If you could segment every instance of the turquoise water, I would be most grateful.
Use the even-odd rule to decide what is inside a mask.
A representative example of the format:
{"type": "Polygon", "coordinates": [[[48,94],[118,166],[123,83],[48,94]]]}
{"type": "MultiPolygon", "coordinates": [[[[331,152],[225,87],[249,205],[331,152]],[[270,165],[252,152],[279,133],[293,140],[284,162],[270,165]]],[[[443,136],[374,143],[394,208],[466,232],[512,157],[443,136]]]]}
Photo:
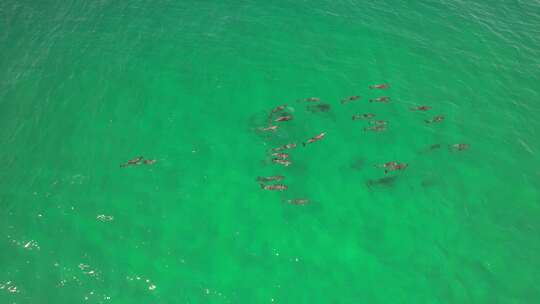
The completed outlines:
{"type": "Polygon", "coordinates": [[[536,1],[427,1],[412,3],[405,1],[320,1],[189,1],[6,1],[0,3],[0,249],[0,303],[540,303],[540,257],[540,134],[540,4],[536,1]],[[295,120],[281,123],[278,131],[262,133],[270,109],[285,103],[295,120]],[[269,162],[268,149],[293,142],[300,146],[290,151],[293,164],[287,168],[269,162]],[[389,123],[385,132],[365,132],[368,121],[352,121],[351,115],[371,112],[389,123]],[[256,180],[257,176],[284,175],[287,192],[263,191],[256,180]],[[332,109],[312,114],[299,99],[317,96],[332,109]],[[391,161],[408,163],[407,169],[386,174],[375,165],[391,161]],[[139,155],[158,161],[154,164],[119,168],[121,164],[139,155]],[[325,138],[304,148],[300,143],[324,131],[325,138]],[[344,105],[338,101],[350,95],[363,95],[361,100],[344,105]],[[369,103],[367,99],[388,95],[391,103],[369,103]],[[471,145],[466,151],[452,151],[448,146],[459,143],[471,145]],[[287,204],[286,199],[309,198],[307,205],[287,204]],[[369,90],[368,85],[390,83],[388,90],[369,90]],[[423,121],[444,114],[445,121],[429,125],[423,121]],[[421,104],[433,107],[426,112],[408,110],[421,104]]]}

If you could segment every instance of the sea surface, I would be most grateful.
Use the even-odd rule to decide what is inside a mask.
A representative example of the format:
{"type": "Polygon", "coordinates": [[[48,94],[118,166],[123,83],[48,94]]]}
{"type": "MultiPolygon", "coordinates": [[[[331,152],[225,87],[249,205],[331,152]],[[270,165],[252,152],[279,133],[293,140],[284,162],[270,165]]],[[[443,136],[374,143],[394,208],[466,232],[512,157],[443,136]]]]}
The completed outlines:
{"type": "Polygon", "coordinates": [[[2,0],[0,8],[0,303],[310,303],[490,303],[540,303],[540,2],[536,0],[496,1],[471,0],[383,1],[336,0],[284,1],[216,1],[2,0]],[[271,149],[292,142],[298,146],[289,152],[291,166],[272,163],[271,149]],[[265,131],[271,110],[282,104],[293,120],[274,123],[276,131],[265,131]],[[282,174],[286,191],[264,190],[256,178],[282,174]],[[376,133],[372,121],[351,119],[354,114],[369,114],[388,123],[376,133]],[[386,172],[379,165],[393,161],[409,165],[405,169],[386,172]],[[120,167],[138,156],[156,163],[120,167]],[[323,139],[303,146],[307,140],[325,131],[323,139]],[[390,96],[389,103],[368,102],[380,96],[390,96]],[[357,94],[363,97],[342,105],[341,100],[357,94]],[[368,89],[375,84],[389,84],[388,89],[368,89]],[[304,204],[292,204],[296,198],[310,200],[304,204]],[[444,121],[426,123],[440,114],[444,121]],[[430,106],[428,111],[410,110],[420,106],[430,106]],[[466,144],[467,149],[457,150],[455,144],[466,144]]]}

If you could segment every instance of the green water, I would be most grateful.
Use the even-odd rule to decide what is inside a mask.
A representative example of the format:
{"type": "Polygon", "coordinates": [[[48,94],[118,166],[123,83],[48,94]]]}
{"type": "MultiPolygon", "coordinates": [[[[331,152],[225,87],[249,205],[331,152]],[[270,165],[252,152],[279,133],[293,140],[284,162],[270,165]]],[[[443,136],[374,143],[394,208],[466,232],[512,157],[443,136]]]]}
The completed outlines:
{"type": "Polygon", "coordinates": [[[540,119],[540,4],[536,1],[281,1],[159,1],[4,0],[0,7],[0,303],[503,303],[540,303],[540,119]],[[287,168],[268,162],[268,149],[292,142],[299,143],[326,131],[324,140],[290,151],[293,164],[287,168]],[[273,134],[259,133],[271,108],[286,103],[294,117],[273,134]],[[386,132],[364,132],[367,121],[351,121],[352,114],[372,113],[389,122],[386,132]],[[256,177],[282,174],[289,189],[281,193],[261,190],[256,177]],[[332,106],[329,112],[311,113],[297,99],[316,96],[332,106]],[[410,164],[406,170],[386,174],[374,165],[394,160],[410,164]],[[120,164],[139,155],[158,161],[154,164],[120,168],[120,164]],[[362,95],[364,99],[343,106],[339,101],[349,95],[362,95]],[[282,200],[307,197],[311,203],[299,207],[282,200]],[[447,146],[458,143],[471,144],[468,150],[453,153],[447,146]],[[366,100],[383,95],[393,98],[389,104],[370,103],[366,100]],[[369,85],[388,82],[392,87],[384,91],[368,90],[369,85]],[[430,105],[430,112],[411,112],[411,106],[430,105]],[[442,114],[446,120],[434,125],[423,121],[442,114]]]}

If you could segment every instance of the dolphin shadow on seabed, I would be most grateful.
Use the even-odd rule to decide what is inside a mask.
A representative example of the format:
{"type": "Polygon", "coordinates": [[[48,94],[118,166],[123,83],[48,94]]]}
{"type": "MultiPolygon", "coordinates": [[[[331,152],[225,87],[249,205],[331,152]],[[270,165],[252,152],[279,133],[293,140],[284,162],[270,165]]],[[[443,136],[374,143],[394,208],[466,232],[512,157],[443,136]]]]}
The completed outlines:
{"type": "Polygon", "coordinates": [[[420,185],[424,188],[430,188],[438,185],[440,183],[437,180],[433,179],[425,179],[421,181],[420,185]]]}
{"type": "Polygon", "coordinates": [[[420,186],[424,189],[438,188],[446,186],[445,179],[439,176],[430,175],[422,178],[420,182],[420,186]]]}
{"type": "Polygon", "coordinates": [[[353,161],[349,164],[349,168],[354,170],[358,171],[362,170],[365,166],[365,162],[364,159],[358,159],[353,161]]]}
{"type": "Polygon", "coordinates": [[[319,104],[315,104],[306,106],[306,110],[312,113],[315,113],[328,112],[332,109],[330,104],[322,103],[319,104]]]}
{"type": "Polygon", "coordinates": [[[388,176],[376,179],[370,179],[366,181],[366,185],[370,190],[374,187],[393,187],[398,177],[399,176],[395,175],[393,176],[388,176]]]}
{"type": "Polygon", "coordinates": [[[332,107],[330,104],[324,103],[318,103],[320,104],[315,104],[307,105],[306,107],[306,111],[312,113],[310,114],[319,115],[323,117],[329,118],[334,121],[336,120],[336,116],[335,115],[332,111],[332,107]]]}

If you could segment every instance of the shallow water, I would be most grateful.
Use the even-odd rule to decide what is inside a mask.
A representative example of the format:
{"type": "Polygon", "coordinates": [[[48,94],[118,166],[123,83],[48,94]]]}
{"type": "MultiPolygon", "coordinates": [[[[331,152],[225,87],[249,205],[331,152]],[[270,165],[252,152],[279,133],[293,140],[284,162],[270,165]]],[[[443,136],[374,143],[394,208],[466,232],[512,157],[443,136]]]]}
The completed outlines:
{"type": "Polygon", "coordinates": [[[428,1],[412,4],[405,1],[288,1],[277,4],[260,1],[218,3],[214,1],[182,2],[166,1],[117,3],[113,1],[4,1],[0,3],[0,162],[0,303],[539,303],[540,238],[540,120],[540,6],[537,1],[486,3],[479,1],[428,1]],[[256,131],[265,125],[269,110],[283,103],[294,117],[270,135],[256,131]],[[290,152],[293,164],[287,168],[269,162],[268,149],[291,142],[300,144],[290,152]],[[262,191],[255,178],[269,175],[284,175],[289,189],[283,192],[262,191]],[[350,118],[363,112],[389,122],[385,132],[363,132],[369,122],[350,118]],[[406,170],[386,174],[374,165],[394,160],[410,164],[406,170]],[[300,98],[319,97],[331,110],[310,112],[300,98]],[[139,155],[158,161],[154,164],[120,168],[120,164],[139,155]],[[324,131],[327,137],[304,148],[300,143],[324,131]],[[369,84],[390,83],[388,91],[368,90],[369,84]],[[469,150],[454,152],[448,146],[459,143],[471,144],[469,150]],[[367,99],[390,95],[389,104],[369,103],[367,99]],[[286,204],[286,199],[309,198],[308,205],[286,204]],[[342,105],[341,98],[361,94],[363,99],[342,105]],[[435,125],[423,121],[442,114],[446,120],[435,125]],[[426,112],[408,110],[420,104],[433,107],[426,112]]]}

